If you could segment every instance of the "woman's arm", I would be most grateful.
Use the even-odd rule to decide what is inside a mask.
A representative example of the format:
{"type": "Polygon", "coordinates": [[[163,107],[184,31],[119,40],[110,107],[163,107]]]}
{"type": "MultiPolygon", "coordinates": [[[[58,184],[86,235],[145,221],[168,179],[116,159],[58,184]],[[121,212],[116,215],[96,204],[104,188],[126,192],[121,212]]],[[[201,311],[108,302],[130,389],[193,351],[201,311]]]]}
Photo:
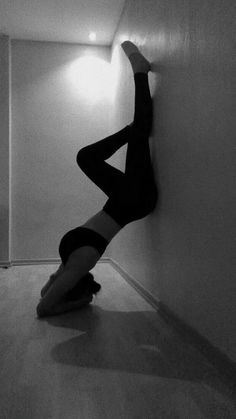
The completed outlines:
{"type": "Polygon", "coordinates": [[[53,312],[59,304],[64,304],[63,299],[66,293],[74,287],[78,281],[78,275],[72,270],[64,270],[57,278],[53,283],[49,289],[40,301],[37,307],[37,313],[39,317],[41,317],[53,312]]]}
{"type": "Polygon", "coordinates": [[[54,306],[45,311],[43,311],[41,307],[37,306],[37,314],[39,318],[60,314],[66,312],[67,312],[81,308],[86,305],[92,302],[93,297],[92,294],[88,295],[88,294],[75,301],[64,301],[60,302],[54,306]]]}
{"type": "Polygon", "coordinates": [[[41,294],[41,297],[45,297],[44,296],[48,291],[48,290],[57,278],[63,271],[64,270],[64,266],[61,262],[61,264],[58,269],[55,273],[51,274],[49,279],[45,285],[43,287],[40,294],[41,294]]]}
{"type": "MultiPolygon", "coordinates": [[[[37,307],[37,313],[40,318],[46,315],[54,314],[65,311],[71,307],[77,307],[83,303],[78,301],[69,304],[65,302],[64,297],[71,289],[73,289],[80,279],[84,277],[96,264],[100,257],[99,252],[94,248],[90,246],[83,246],[83,247],[76,249],[70,256],[64,268],[42,298],[37,307]]],[[[89,298],[91,298],[90,294],[89,298]]]]}

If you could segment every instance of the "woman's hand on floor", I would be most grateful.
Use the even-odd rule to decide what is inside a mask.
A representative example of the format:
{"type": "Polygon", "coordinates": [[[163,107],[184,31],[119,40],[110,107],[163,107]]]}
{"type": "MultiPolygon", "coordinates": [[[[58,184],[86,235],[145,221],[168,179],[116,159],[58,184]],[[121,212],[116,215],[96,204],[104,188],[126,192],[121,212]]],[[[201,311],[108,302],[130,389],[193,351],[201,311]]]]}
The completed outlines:
{"type": "Polygon", "coordinates": [[[71,301],[67,301],[63,300],[59,302],[54,306],[49,309],[44,309],[40,306],[40,302],[36,310],[39,318],[51,316],[79,309],[87,305],[92,302],[93,298],[93,294],[85,294],[85,295],[78,299],[79,300],[71,301]]]}

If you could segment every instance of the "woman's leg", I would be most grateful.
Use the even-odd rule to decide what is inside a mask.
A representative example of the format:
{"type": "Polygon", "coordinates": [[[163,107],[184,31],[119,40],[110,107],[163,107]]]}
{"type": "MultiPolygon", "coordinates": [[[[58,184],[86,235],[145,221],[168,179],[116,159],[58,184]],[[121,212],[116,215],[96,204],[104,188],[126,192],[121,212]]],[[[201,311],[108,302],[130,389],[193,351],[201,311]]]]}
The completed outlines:
{"type": "Polygon", "coordinates": [[[144,58],[135,45],[134,45],[128,41],[122,44],[124,51],[129,59],[134,72],[135,94],[135,106],[134,121],[131,128],[131,132],[127,150],[126,160],[125,175],[127,174],[128,182],[132,187],[134,196],[146,196],[143,199],[144,205],[151,208],[155,207],[157,196],[157,190],[151,160],[149,144],[149,137],[151,133],[153,113],[152,100],[150,93],[148,77],[148,73],[151,67],[149,62],[144,58]]]}
{"type": "Polygon", "coordinates": [[[134,123],[132,127],[129,125],[117,133],[95,143],[82,148],[77,155],[77,163],[84,172],[108,197],[113,193],[119,190],[122,192],[127,178],[124,173],[105,162],[111,156],[128,141],[128,146],[126,164],[126,174],[132,174],[135,168],[135,174],[137,174],[137,167],[140,167],[139,175],[142,173],[147,174],[150,169],[150,155],[149,151],[148,138],[151,129],[152,115],[152,103],[148,83],[148,78],[147,74],[150,69],[150,63],[140,53],[137,47],[128,40],[121,44],[124,51],[128,57],[132,66],[134,73],[136,90],[135,93],[135,110],[134,123]],[[145,157],[140,159],[143,152],[145,157]],[[139,166],[141,160],[142,165],[139,166]]]}
{"type": "Polygon", "coordinates": [[[124,173],[107,163],[105,161],[115,153],[121,147],[128,142],[131,130],[129,125],[118,132],[93,144],[88,145],[80,150],[77,156],[77,162],[79,166],[90,179],[109,197],[117,188],[120,188],[124,179],[124,173]]]}
{"type": "Polygon", "coordinates": [[[136,179],[135,185],[139,187],[142,185],[152,184],[154,180],[149,145],[149,137],[151,133],[153,114],[152,100],[149,87],[148,74],[151,68],[150,64],[143,56],[135,45],[128,41],[122,43],[122,47],[129,60],[133,70],[135,87],[135,104],[134,121],[132,125],[130,138],[127,149],[125,173],[129,178],[136,179]]]}
{"type": "Polygon", "coordinates": [[[152,171],[149,143],[149,137],[151,132],[152,122],[152,101],[149,88],[148,79],[148,73],[134,73],[135,93],[135,108],[134,121],[131,130],[130,139],[128,143],[127,153],[126,157],[125,174],[133,177],[138,176],[138,179],[143,178],[144,182],[147,175],[149,178],[152,171]]]}

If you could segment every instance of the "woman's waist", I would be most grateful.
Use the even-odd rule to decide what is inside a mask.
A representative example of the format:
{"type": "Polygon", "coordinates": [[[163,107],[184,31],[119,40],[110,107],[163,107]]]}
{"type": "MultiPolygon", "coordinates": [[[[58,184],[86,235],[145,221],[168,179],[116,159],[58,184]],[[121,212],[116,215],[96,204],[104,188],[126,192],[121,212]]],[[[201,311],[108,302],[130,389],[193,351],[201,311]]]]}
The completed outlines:
{"type": "Polygon", "coordinates": [[[120,231],[122,227],[108,214],[104,211],[102,210],[96,214],[88,220],[83,224],[81,226],[92,230],[98,233],[99,234],[108,241],[110,242],[113,237],[120,231]]]}

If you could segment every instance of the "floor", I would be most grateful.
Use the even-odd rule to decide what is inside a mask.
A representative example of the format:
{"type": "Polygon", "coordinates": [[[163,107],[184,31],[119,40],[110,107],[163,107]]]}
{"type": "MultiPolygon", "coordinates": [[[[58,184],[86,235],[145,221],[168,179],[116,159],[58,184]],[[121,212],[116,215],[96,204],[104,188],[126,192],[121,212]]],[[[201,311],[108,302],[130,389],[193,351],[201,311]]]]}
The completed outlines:
{"type": "Polygon", "coordinates": [[[229,388],[224,384],[218,374],[197,350],[181,341],[180,337],[172,330],[149,304],[107,263],[99,263],[93,270],[96,280],[101,283],[102,289],[91,305],[79,311],[38,320],[35,309],[38,302],[40,290],[50,274],[56,270],[57,265],[15,266],[7,270],[0,269],[0,330],[1,334],[0,349],[0,391],[1,419],[164,419],[236,419],[236,403],[229,388]]]}

